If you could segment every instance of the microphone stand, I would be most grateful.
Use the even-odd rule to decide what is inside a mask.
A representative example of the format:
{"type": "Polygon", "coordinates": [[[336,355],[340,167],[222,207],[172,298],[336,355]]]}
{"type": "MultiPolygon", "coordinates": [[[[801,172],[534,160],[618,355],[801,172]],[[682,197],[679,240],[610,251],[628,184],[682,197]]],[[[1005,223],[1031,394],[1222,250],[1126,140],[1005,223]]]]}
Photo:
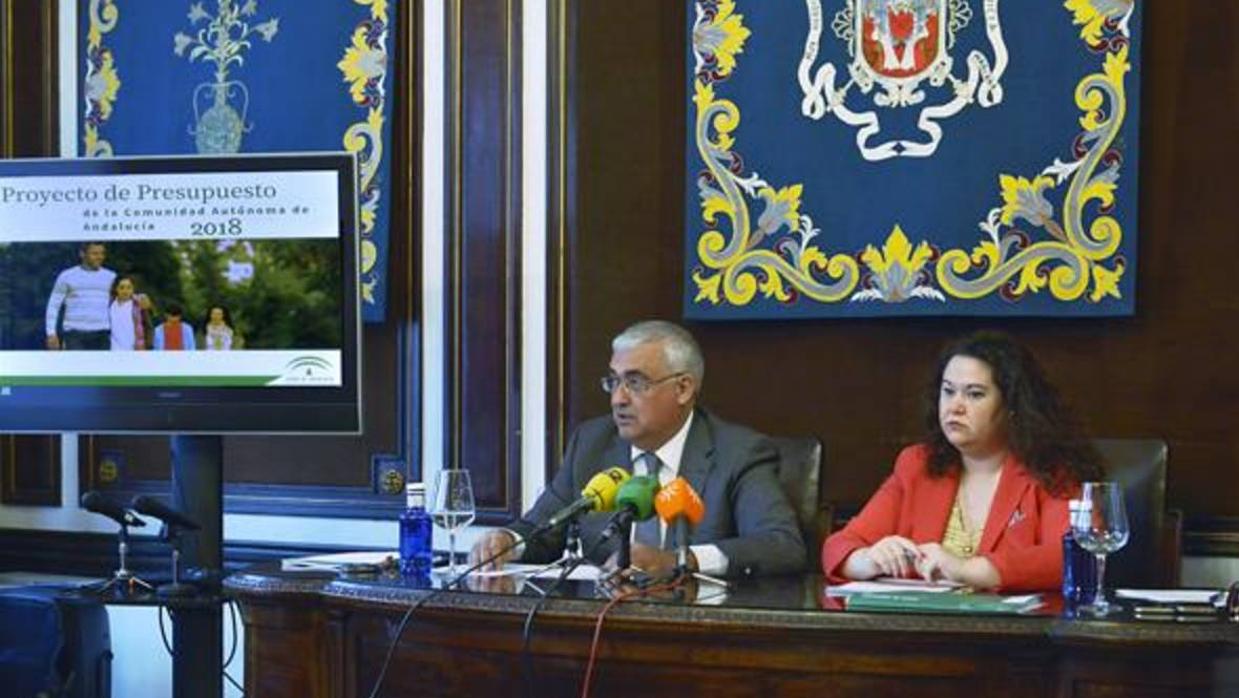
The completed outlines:
{"type": "MultiPolygon", "coordinates": [[[[582,550],[583,546],[580,536],[580,526],[578,521],[575,517],[566,521],[564,554],[558,559],[536,570],[531,576],[536,576],[554,568],[571,570],[587,561],[582,550]]],[[[535,531],[534,535],[538,535],[540,531],[535,531]]]]}
{"type": "Polygon", "coordinates": [[[632,516],[623,516],[619,522],[620,547],[617,556],[617,569],[624,570],[631,567],[631,537],[633,520],[632,516]]]}
{"type": "Polygon", "coordinates": [[[128,538],[128,525],[121,522],[118,534],[118,567],[111,578],[98,587],[95,591],[100,595],[114,591],[121,596],[127,596],[135,592],[134,587],[139,586],[148,591],[153,590],[153,586],[135,575],[127,568],[128,538]]]}
{"type": "Polygon", "coordinates": [[[565,533],[565,541],[564,556],[561,562],[565,563],[583,558],[582,547],[580,536],[580,526],[578,518],[574,517],[568,521],[565,533]]]}
{"type": "Polygon", "coordinates": [[[161,532],[161,538],[170,544],[172,551],[172,583],[158,586],[157,594],[162,597],[181,597],[195,595],[198,591],[197,587],[181,582],[179,576],[181,538],[183,531],[181,527],[165,523],[161,532]]]}
{"type": "Polygon", "coordinates": [[[688,541],[689,533],[687,520],[683,515],[676,519],[675,529],[677,540],[677,564],[673,571],[673,579],[679,579],[687,576],[691,576],[692,571],[689,567],[689,546],[688,541]]]}

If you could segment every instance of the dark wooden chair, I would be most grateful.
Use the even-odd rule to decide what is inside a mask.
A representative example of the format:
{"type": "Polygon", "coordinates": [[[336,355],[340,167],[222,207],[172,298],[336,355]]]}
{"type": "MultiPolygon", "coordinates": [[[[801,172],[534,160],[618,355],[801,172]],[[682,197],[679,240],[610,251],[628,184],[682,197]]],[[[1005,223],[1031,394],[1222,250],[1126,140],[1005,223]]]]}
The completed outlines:
{"type": "Polygon", "coordinates": [[[823,506],[820,497],[819,483],[822,455],[822,444],[816,437],[773,437],[772,439],[780,453],[779,479],[784,491],[796,513],[806,548],[805,570],[810,571],[818,568],[822,543],[829,530],[832,513],[829,506],[823,506]]]}
{"type": "Polygon", "coordinates": [[[1125,502],[1131,533],[1128,544],[1107,558],[1106,587],[1168,588],[1178,587],[1181,561],[1182,513],[1165,507],[1165,496],[1167,473],[1167,446],[1164,441],[1153,439],[1095,439],[1094,444],[1104,459],[1108,478],[1120,483],[1125,493],[1125,502]]]}

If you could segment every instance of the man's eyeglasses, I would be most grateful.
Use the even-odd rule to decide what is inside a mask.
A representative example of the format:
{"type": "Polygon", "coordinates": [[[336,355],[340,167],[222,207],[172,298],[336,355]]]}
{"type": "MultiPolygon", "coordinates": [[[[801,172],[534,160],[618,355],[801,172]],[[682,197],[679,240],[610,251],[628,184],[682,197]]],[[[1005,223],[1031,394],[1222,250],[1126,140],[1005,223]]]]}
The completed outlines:
{"type": "Polygon", "coordinates": [[[604,392],[611,394],[622,385],[631,395],[643,395],[655,386],[662,383],[684,375],[684,372],[677,372],[657,379],[651,379],[639,374],[633,374],[622,376],[608,375],[601,378],[601,386],[604,392]]]}

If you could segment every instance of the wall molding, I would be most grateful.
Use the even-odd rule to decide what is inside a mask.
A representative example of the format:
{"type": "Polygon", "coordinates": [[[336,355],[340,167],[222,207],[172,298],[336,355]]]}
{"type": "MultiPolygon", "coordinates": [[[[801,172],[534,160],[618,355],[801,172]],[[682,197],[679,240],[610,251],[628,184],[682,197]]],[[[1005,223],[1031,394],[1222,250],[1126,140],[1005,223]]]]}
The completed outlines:
{"type": "Polygon", "coordinates": [[[1210,518],[1193,518],[1185,523],[1182,548],[1184,556],[1199,557],[1230,557],[1239,558],[1239,517],[1212,517],[1210,518]]]}

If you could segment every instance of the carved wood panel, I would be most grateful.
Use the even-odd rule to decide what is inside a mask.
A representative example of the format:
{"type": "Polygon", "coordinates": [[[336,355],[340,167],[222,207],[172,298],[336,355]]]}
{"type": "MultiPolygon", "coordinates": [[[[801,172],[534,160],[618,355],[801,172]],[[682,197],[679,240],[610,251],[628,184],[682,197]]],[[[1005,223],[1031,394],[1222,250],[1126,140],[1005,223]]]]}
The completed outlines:
{"type": "MultiPolygon", "coordinates": [[[[57,122],[55,109],[57,90],[52,49],[43,50],[49,43],[53,44],[56,2],[31,3],[18,0],[0,0],[0,158],[48,156],[54,154],[57,122]]],[[[0,435],[0,503],[55,506],[61,504],[60,439],[56,436],[23,435],[18,436],[0,435]]]]}
{"type": "Polygon", "coordinates": [[[448,192],[445,272],[448,327],[446,403],[448,434],[444,463],[469,469],[482,522],[498,522],[519,513],[520,483],[519,463],[520,387],[519,383],[520,243],[520,3],[513,0],[455,0],[447,5],[448,82],[447,129],[448,192]]]}

